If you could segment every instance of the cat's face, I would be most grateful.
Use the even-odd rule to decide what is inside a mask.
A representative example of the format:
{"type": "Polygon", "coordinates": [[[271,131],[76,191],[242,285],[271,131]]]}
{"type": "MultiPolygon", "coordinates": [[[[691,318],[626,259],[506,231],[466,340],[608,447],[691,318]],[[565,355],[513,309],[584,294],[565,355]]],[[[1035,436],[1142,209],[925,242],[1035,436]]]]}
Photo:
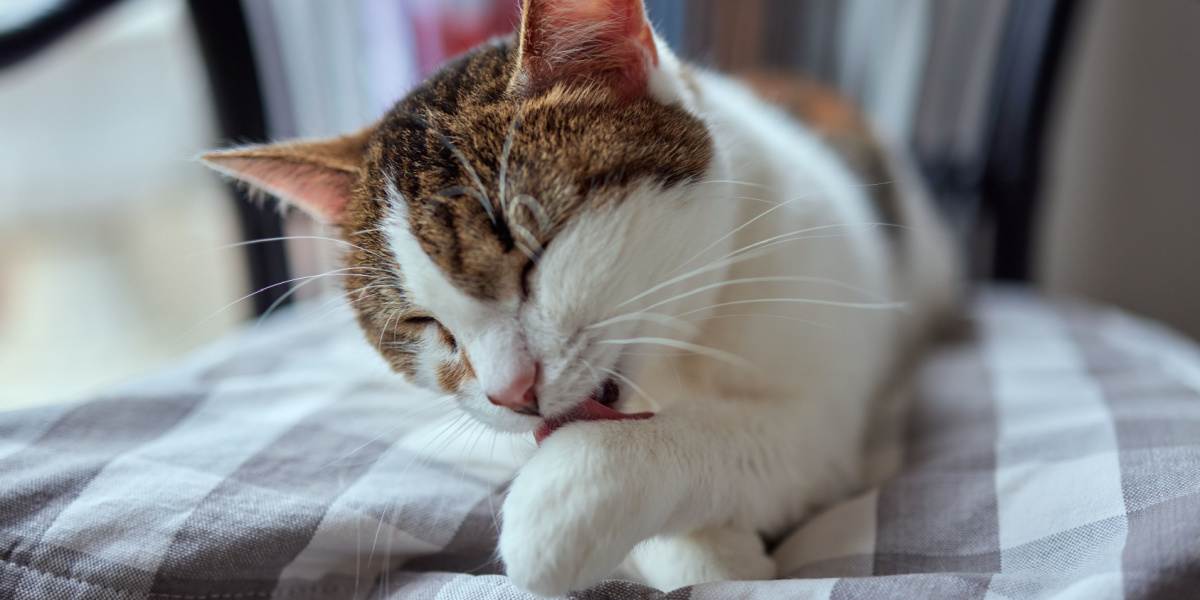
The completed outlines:
{"type": "Polygon", "coordinates": [[[639,2],[623,0],[588,0],[562,3],[526,2],[520,46],[504,41],[489,44],[445,67],[369,130],[332,141],[251,148],[210,156],[220,168],[284,197],[337,224],[352,248],[347,255],[347,291],[363,330],[394,370],[418,385],[454,396],[468,413],[499,430],[529,431],[593,398],[609,404],[630,392],[625,374],[638,367],[623,341],[637,337],[647,323],[627,301],[664,279],[709,240],[693,227],[708,211],[704,201],[722,170],[705,123],[687,108],[687,83],[650,33],[639,2]]]}

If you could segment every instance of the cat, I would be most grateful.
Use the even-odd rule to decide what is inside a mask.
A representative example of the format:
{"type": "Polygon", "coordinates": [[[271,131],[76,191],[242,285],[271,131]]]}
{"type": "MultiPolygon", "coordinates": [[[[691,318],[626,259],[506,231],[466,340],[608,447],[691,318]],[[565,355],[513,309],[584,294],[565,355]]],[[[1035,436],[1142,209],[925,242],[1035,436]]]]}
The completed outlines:
{"type": "Polygon", "coordinates": [[[513,583],[538,595],[555,595],[586,588],[620,569],[662,590],[719,579],[762,579],[778,575],[762,539],[780,535],[815,508],[847,496],[862,484],[864,434],[871,404],[895,367],[957,298],[956,271],[948,238],[912,180],[872,143],[868,133],[826,97],[803,125],[759,92],[788,89],[761,78],[751,85],[682,63],[653,31],[641,0],[525,0],[516,34],[487,43],[446,65],[369,128],[337,138],[235,148],[207,154],[207,164],[336,226],[347,245],[345,285],[363,332],[395,371],[413,383],[454,397],[464,412],[496,430],[535,435],[540,446],[512,482],[502,510],[498,552],[513,583]],[[819,134],[822,113],[853,124],[819,134]],[[866,141],[839,149],[826,138],[866,141]],[[872,166],[858,170],[850,146],[872,166]]]}

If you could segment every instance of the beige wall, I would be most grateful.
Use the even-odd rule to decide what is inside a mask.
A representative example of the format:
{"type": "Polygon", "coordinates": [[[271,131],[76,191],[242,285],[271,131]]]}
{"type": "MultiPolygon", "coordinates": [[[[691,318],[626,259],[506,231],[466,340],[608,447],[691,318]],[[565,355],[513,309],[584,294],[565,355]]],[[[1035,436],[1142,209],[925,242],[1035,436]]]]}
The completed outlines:
{"type": "Polygon", "coordinates": [[[1040,243],[1038,278],[1052,293],[1081,295],[1117,304],[1138,313],[1166,321],[1200,340],[1200,2],[1193,0],[1095,0],[1088,2],[1067,69],[1067,81],[1053,130],[1040,243]]]}
{"type": "Polygon", "coordinates": [[[218,249],[237,240],[238,232],[228,194],[193,157],[216,143],[202,64],[195,50],[183,0],[127,0],[96,18],[48,50],[0,74],[0,410],[78,398],[156,368],[229,330],[247,314],[247,302],[217,311],[247,292],[240,249],[218,249]]]}

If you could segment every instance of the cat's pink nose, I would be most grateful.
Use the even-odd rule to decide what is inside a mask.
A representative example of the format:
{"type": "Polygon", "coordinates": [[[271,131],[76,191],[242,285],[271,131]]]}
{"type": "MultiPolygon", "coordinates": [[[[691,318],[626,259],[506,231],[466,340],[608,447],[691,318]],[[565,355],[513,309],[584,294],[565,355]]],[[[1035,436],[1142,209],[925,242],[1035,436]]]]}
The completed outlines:
{"type": "Polygon", "coordinates": [[[507,378],[494,388],[488,390],[486,395],[492,404],[510,409],[521,414],[538,415],[538,401],[535,389],[538,372],[538,367],[536,363],[530,362],[528,366],[524,366],[510,378],[507,378]]]}

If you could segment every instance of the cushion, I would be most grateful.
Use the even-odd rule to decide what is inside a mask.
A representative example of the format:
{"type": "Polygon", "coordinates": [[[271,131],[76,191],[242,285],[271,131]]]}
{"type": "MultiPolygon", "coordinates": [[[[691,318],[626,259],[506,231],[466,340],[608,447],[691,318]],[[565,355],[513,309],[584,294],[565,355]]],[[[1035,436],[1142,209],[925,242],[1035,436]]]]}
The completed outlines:
{"type": "MultiPolygon", "coordinates": [[[[498,513],[506,483],[535,447],[529,437],[495,435],[453,410],[451,402],[405,387],[366,346],[345,308],[307,304],[202,351],[172,368],[80,403],[0,414],[0,599],[88,598],[185,600],[275,598],[523,598],[494,556],[498,513]]],[[[869,451],[874,471],[895,473],[861,494],[818,513],[775,547],[783,579],[766,582],[720,582],[665,592],[614,579],[577,596],[581,598],[1181,598],[1200,590],[1200,360],[1196,347],[1160,327],[1107,308],[1051,302],[1019,289],[997,289],[984,294],[974,303],[972,336],[933,353],[911,374],[909,404],[891,435],[879,430],[869,451]]]]}

